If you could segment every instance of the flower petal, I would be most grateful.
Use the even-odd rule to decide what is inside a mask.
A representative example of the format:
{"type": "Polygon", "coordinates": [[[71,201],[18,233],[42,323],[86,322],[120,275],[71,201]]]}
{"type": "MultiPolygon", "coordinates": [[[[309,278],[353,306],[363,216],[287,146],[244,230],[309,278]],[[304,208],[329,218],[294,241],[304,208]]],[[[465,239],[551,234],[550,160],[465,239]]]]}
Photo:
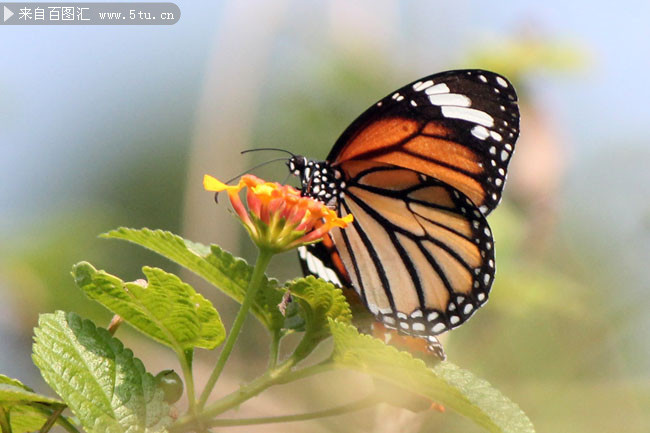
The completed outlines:
{"type": "Polygon", "coordinates": [[[243,186],[242,181],[238,185],[232,186],[223,183],[217,179],[211,176],[206,174],[204,175],[203,184],[205,190],[219,192],[227,190],[228,191],[240,191],[243,186]]]}

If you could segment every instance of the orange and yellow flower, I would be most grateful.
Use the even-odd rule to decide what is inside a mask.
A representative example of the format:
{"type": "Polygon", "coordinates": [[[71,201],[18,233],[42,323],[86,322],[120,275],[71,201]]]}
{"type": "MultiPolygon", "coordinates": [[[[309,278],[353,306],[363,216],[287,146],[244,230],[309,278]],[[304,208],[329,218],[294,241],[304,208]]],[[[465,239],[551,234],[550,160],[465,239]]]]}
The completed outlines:
{"type": "Polygon", "coordinates": [[[259,247],[270,249],[276,252],[283,252],[304,245],[320,241],[334,227],[344,228],[353,221],[352,215],[340,218],[322,202],[308,197],[302,197],[299,191],[291,186],[265,181],[252,175],[243,175],[237,185],[229,186],[210,176],[205,174],[203,183],[206,190],[217,192],[226,191],[233,208],[248,231],[252,239],[259,247]],[[247,188],[246,198],[247,208],[242,201],[239,194],[243,188],[247,188]]]}

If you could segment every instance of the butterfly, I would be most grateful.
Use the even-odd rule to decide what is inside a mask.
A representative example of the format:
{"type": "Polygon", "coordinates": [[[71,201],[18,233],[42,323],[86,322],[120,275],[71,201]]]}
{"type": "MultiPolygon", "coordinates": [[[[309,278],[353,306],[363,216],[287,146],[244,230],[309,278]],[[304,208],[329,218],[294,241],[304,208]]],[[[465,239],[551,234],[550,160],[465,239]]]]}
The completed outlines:
{"type": "Polygon", "coordinates": [[[302,195],[318,199],[337,211],[341,217],[352,213],[355,221],[345,229],[334,228],[322,242],[299,248],[299,255],[305,274],[315,275],[342,287],[353,288],[357,298],[383,327],[413,337],[421,337],[431,343],[430,350],[441,350],[436,336],[466,322],[487,300],[495,275],[494,241],[486,217],[500,202],[508,167],[519,132],[519,112],[515,90],[508,80],[497,74],[482,70],[454,70],[427,76],[390,94],[369,108],[344,131],[324,161],[318,161],[294,154],[287,162],[289,171],[300,179],[302,195]]]}

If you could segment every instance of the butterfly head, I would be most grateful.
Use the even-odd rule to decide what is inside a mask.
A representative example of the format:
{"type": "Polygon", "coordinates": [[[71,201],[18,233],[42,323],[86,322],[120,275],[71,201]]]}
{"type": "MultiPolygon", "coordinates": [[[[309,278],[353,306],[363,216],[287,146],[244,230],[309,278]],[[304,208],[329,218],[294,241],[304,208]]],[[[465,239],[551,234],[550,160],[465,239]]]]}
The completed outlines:
{"type": "Polygon", "coordinates": [[[340,170],[331,166],[327,161],[315,161],[299,155],[295,155],[289,159],[287,163],[290,173],[298,177],[301,183],[301,192],[303,196],[311,197],[330,205],[334,205],[337,199],[343,196],[343,190],[345,187],[342,174],[340,170]]]}

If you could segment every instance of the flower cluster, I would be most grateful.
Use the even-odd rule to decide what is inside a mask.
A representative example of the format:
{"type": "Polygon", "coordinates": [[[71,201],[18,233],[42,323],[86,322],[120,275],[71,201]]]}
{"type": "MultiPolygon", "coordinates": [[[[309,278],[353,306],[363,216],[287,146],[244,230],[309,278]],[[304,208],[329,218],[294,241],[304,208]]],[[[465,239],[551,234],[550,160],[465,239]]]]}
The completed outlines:
{"type": "Polygon", "coordinates": [[[320,241],[334,226],[344,228],[353,221],[352,215],[340,218],[322,202],[308,197],[302,197],[299,191],[290,186],[265,181],[252,175],[243,175],[237,185],[229,186],[210,176],[205,174],[203,183],[206,190],[218,192],[227,191],[233,208],[248,231],[254,242],[261,248],[269,249],[277,253],[289,250],[299,246],[320,241]],[[248,210],[242,201],[239,192],[247,187],[246,199],[248,210]]]}

